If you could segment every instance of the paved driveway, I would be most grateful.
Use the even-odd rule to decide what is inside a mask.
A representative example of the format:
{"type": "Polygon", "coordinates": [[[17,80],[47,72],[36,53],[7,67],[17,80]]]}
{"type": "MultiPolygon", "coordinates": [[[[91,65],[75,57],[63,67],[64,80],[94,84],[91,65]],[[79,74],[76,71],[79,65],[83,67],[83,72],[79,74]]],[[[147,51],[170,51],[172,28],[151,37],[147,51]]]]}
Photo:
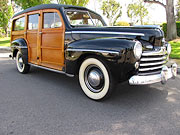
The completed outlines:
{"type": "Polygon", "coordinates": [[[126,83],[119,85],[110,99],[102,102],[96,102],[89,99],[84,95],[78,83],[78,78],[70,78],[64,75],[59,74],[35,68],[33,68],[29,74],[23,75],[18,73],[15,66],[14,61],[4,58],[0,58],[0,135],[80,135],[144,135],[142,134],[151,135],[155,134],[158,135],[180,135],[180,76],[178,76],[176,80],[171,80],[164,86],[160,84],[156,84],[147,86],[130,86],[126,83]]]}

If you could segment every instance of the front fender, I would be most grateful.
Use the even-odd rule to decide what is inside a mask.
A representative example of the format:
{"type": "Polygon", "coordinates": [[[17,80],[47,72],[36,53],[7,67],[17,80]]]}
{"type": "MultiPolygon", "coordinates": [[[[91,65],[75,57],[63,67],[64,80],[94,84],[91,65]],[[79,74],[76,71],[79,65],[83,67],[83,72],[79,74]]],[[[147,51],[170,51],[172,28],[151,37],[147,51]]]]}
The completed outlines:
{"type": "Polygon", "coordinates": [[[98,56],[105,60],[108,64],[111,70],[117,74],[116,70],[118,70],[118,73],[122,71],[125,66],[128,67],[127,72],[132,69],[132,63],[134,64],[136,61],[135,57],[134,59],[133,49],[134,45],[136,42],[136,41],[131,39],[113,38],[99,38],[97,39],[83,40],[75,41],[71,43],[68,45],[66,51],[65,49],[66,65],[66,72],[70,74],[76,74],[81,63],[84,59],[85,58],[91,55],[92,57],[94,56],[98,56]]]}
{"type": "Polygon", "coordinates": [[[11,50],[13,54],[13,57],[16,57],[17,51],[20,51],[21,52],[23,56],[22,55],[23,61],[25,64],[28,64],[28,49],[27,44],[25,40],[26,39],[21,38],[19,39],[17,39],[11,42],[11,50]]]}

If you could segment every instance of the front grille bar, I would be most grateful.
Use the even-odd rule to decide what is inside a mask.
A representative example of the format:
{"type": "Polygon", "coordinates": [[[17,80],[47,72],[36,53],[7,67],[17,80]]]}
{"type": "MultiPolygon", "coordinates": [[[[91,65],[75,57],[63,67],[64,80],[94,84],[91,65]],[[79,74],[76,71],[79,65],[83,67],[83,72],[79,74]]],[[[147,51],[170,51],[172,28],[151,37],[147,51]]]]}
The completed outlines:
{"type": "Polygon", "coordinates": [[[163,65],[161,66],[159,66],[147,68],[140,68],[139,71],[146,71],[158,69],[162,69],[163,65]]]}
{"type": "Polygon", "coordinates": [[[158,50],[150,51],[144,51],[142,54],[141,61],[140,59],[139,75],[145,75],[156,74],[160,73],[163,67],[163,65],[167,63],[168,56],[167,53],[166,47],[162,47],[158,50]]]}
{"type": "Polygon", "coordinates": [[[161,62],[157,62],[145,63],[139,65],[141,66],[148,66],[161,65],[166,63],[166,61],[162,61],[161,62]]]}
{"type": "Polygon", "coordinates": [[[155,61],[162,60],[166,60],[168,58],[165,56],[161,56],[163,57],[151,58],[141,58],[141,61],[155,61]]]}
{"type": "Polygon", "coordinates": [[[162,55],[163,56],[167,54],[167,52],[166,47],[161,47],[161,49],[157,51],[144,51],[142,55],[143,56],[153,56],[162,55]]]}

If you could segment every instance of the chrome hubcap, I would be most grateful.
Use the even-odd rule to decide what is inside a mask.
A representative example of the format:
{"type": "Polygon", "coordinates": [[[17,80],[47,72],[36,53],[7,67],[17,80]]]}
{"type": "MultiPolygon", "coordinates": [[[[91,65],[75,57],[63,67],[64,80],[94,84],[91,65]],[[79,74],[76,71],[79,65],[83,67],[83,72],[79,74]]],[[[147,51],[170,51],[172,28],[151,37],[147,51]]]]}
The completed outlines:
{"type": "Polygon", "coordinates": [[[88,77],[88,80],[90,84],[91,85],[95,87],[99,85],[101,80],[100,74],[95,70],[93,70],[89,73],[88,77]]]}
{"type": "Polygon", "coordinates": [[[22,70],[23,66],[23,60],[21,56],[18,57],[18,62],[19,68],[21,68],[22,70]]]}
{"type": "Polygon", "coordinates": [[[99,67],[98,67],[95,65],[91,65],[87,67],[85,71],[84,77],[86,86],[87,86],[89,90],[95,93],[97,93],[101,91],[103,89],[104,85],[104,76],[102,72],[99,67]]]}
{"type": "Polygon", "coordinates": [[[23,63],[22,57],[20,57],[18,61],[20,62],[18,63],[23,63]]]}

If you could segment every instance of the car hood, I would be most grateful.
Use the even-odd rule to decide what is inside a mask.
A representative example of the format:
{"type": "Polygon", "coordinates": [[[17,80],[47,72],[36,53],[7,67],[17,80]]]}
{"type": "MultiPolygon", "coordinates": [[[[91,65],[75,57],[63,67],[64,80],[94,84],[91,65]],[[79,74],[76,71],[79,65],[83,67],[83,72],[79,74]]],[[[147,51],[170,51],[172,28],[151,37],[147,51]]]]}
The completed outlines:
{"type": "Polygon", "coordinates": [[[77,27],[72,29],[72,31],[70,31],[74,40],[87,39],[99,38],[106,37],[114,37],[127,38],[139,40],[142,44],[146,45],[161,46],[162,46],[162,40],[164,36],[163,32],[159,27],[147,26],[137,26],[135,27],[77,27]]]}

